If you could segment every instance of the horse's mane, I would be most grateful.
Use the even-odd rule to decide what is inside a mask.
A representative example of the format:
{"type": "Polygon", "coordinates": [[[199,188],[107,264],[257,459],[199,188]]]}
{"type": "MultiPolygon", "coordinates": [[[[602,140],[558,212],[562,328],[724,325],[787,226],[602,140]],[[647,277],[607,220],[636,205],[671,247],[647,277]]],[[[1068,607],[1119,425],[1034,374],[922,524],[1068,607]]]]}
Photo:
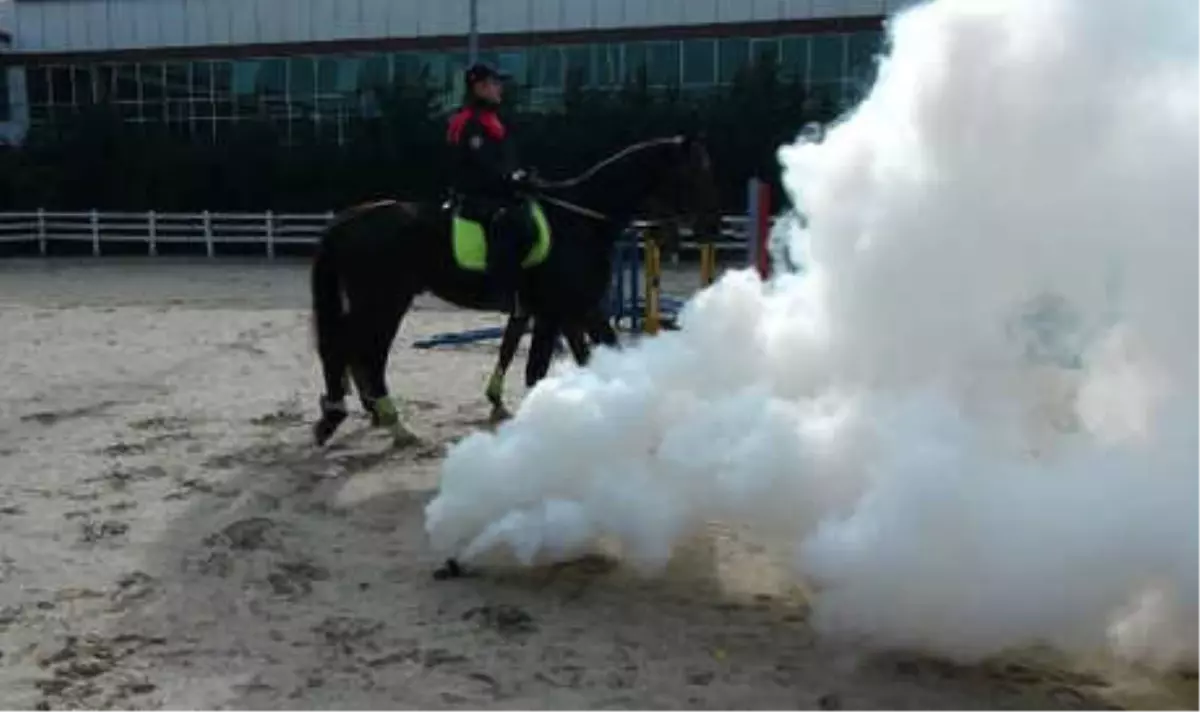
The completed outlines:
{"type": "Polygon", "coordinates": [[[393,207],[402,211],[411,217],[419,214],[419,208],[417,204],[389,198],[382,198],[354,205],[335,214],[327,227],[332,228],[360,215],[385,207],[393,207]]]}
{"type": "Polygon", "coordinates": [[[580,174],[572,178],[558,181],[539,181],[538,186],[544,189],[562,189],[575,187],[592,179],[599,173],[631,156],[648,149],[666,145],[682,145],[686,139],[679,135],[646,140],[631,145],[605,158],[580,174]]]}

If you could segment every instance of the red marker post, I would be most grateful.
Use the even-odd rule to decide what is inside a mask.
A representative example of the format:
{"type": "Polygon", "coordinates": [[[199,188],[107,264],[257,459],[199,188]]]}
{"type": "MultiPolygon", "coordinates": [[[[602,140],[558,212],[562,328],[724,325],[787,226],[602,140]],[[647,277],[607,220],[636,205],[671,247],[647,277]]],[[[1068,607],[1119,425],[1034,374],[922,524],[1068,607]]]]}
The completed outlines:
{"type": "Polygon", "coordinates": [[[756,178],[752,178],[749,183],[748,198],[748,249],[749,263],[755,267],[764,281],[770,277],[770,258],[768,246],[771,212],[770,197],[770,188],[767,183],[756,178]]]}

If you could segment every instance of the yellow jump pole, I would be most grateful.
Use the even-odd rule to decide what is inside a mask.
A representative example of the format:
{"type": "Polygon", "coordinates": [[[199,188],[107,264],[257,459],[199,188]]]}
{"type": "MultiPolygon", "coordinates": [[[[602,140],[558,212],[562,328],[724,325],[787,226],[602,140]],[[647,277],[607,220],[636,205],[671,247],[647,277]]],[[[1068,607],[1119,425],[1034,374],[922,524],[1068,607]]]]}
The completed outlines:
{"type": "Polygon", "coordinates": [[[715,245],[710,242],[700,245],[700,256],[701,284],[702,288],[710,286],[715,281],[716,275],[716,260],[715,245]]]}
{"type": "Polygon", "coordinates": [[[661,323],[660,301],[661,281],[661,274],[660,251],[658,243],[654,234],[647,232],[643,242],[644,248],[645,281],[646,289],[644,328],[645,333],[652,335],[659,333],[661,323]]]}

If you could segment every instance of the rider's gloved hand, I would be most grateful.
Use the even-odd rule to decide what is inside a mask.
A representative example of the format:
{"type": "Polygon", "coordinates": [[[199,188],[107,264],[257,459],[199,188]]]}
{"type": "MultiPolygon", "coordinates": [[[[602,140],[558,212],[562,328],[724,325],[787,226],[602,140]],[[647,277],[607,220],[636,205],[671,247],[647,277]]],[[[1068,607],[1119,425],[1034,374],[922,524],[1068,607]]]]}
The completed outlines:
{"type": "Polygon", "coordinates": [[[518,169],[509,175],[509,181],[515,189],[522,191],[527,191],[533,188],[535,179],[533,173],[524,169],[518,169]]]}

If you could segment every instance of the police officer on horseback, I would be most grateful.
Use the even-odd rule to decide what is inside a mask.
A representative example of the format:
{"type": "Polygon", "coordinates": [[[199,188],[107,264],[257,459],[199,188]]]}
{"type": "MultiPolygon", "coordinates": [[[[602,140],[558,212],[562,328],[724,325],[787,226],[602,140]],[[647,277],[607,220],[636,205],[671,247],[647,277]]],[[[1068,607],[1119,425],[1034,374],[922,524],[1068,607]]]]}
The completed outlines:
{"type": "Polygon", "coordinates": [[[514,313],[521,272],[522,247],[529,245],[534,227],[526,200],[532,184],[531,175],[520,167],[510,133],[499,117],[498,110],[502,101],[506,74],[486,64],[476,63],[465,71],[466,96],[462,107],[450,118],[446,140],[453,150],[452,182],[461,213],[467,218],[477,220],[487,227],[488,239],[489,269],[504,311],[514,313]]]}

